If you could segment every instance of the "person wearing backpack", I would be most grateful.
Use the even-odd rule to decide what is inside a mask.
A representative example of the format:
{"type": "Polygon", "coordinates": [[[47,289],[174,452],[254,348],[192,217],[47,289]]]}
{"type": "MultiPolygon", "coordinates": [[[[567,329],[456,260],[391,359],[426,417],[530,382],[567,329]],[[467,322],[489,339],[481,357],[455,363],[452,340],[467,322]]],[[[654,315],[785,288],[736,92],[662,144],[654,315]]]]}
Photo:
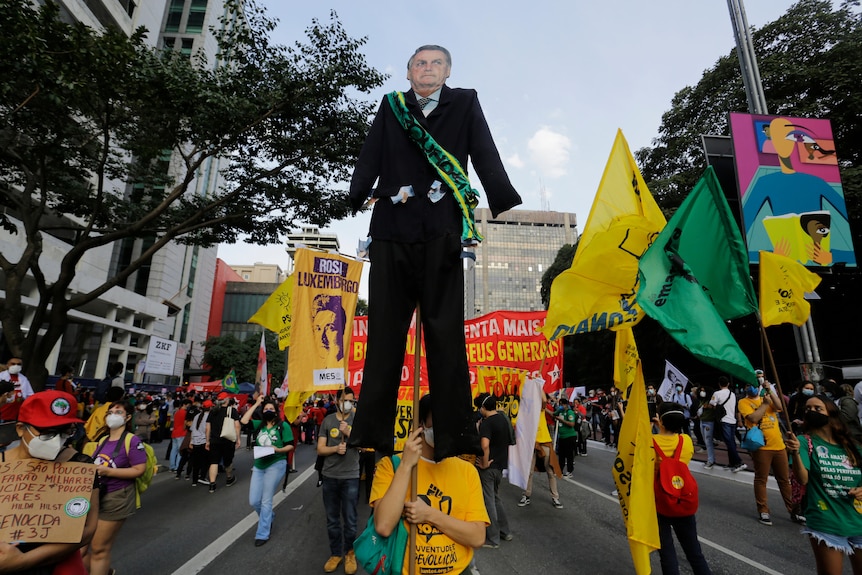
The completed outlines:
{"type": "Polygon", "coordinates": [[[111,548],[126,519],[135,513],[136,507],[136,479],[147,472],[147,453],[141,440],[131,433],[133,409],[129,401],[121,400],[110,404],[105,418],[108,434],[97,446],[92,456],[95,463],[102,487],[99,510],[99,518],[95,534],[83,557],[90,575],[106,575],[110,574],[111,548]]]}
{"type": "Polygon", "coordinates": [[[696,482],[688,469],[688,464],[694,452],[691,436],[683,433],[687,421],[683,406],[672,402],[662,402],[657,409],[657,415],[653,420],[658,428],[658,433],[652,436],[656,453],[656,468],[655,483],[656,505],[660,542],[659,556],[663,575],[679,575],[679,566],[672,536],[674,532],[695,575],[711,575],[711,571],[702,552],[697,533],[696,514],[698,503],[698,492],[696,482]]]}
{"type": "Polygon", "coordinates": [[[263,394],[258,394],[256,401],[244,414],[241,419],[241,425],[251,424],[256,434],[255,441],[255,455],[249,490],[249,502],[260,517],[255,535],[255,546],[260,547],[269,541],[273,512],[273,498],[287,470],[287,453],[293,450],[293,435],[289,425],[279,419],[277,402],[267,399],[265,402],[263,394]],[[269,447],[274,451],[262,456],[260,452],[269,447]],[[253,413],[261,413],[261,419],[252,419],[253,413]]]}

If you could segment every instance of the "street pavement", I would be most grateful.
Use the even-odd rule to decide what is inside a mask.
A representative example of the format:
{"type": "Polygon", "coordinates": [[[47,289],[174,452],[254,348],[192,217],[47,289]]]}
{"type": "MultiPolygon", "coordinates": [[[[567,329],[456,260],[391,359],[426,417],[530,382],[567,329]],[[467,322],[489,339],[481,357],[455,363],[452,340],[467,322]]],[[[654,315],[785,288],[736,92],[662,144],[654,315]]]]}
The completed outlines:
{"type": "MultiPolygon", "coordinates": [[[[222,474],[217,492],[210,494],[205,486],[194,487],[167,472],[158,474],[143,498],[143,506],[123,527],[114,546],[112,562],[118,575],[189,575],[197,573],[208,575],[258,572],[304,575],[320,574],[329,552],[321,494],[314,469],[314,446],[300,445],[297,454],[297,473],[290,475],[287,490],[276,496],[276,514],[270,543],[254,548],[254,531],[257,519],[247,502],[252,453],[241,448],[236,454],[237,484],[226,488],[222,474]]],[[[611,473],[615,452],[600,443],[590,441],[589,456],[577,458],[573,477],[558,481],[563,510],[552,507],[544,473],[535,477],[531,506],[516,507],[522,490],[504,482],[501,494],[514,538],[497,549],[477,549],[473,575],[522,575],[562,573],[618,574],[634,573],[611,473]]],[[[742,575],[757,574],[789,575],[814,573],[815,568],[810,546],[796,524],[791,522],[772,481],[769,496],[774,526],[763,526],[757,520],[752,488],[753,472],[746,471],[734,474],[717,466],[704,471],[701,463],[692,461],[691,467],[700,486],[700,507],[697,515],[698,529],[705,555],[714,574],[742,575]]],[[[370,513],[361,485],[358,528],[361,532],[370,513]]],[[[691,573],[682,551],[677,547],[682,573],[691,573]]],[[[657,552],[651,555],[653,572],[661,573],[657,552]]],[[[154,446],[159,457],[164,456],[166,442],[154,446]]],[[[851,573],[848,563],[844,572],[851,573]]]]}

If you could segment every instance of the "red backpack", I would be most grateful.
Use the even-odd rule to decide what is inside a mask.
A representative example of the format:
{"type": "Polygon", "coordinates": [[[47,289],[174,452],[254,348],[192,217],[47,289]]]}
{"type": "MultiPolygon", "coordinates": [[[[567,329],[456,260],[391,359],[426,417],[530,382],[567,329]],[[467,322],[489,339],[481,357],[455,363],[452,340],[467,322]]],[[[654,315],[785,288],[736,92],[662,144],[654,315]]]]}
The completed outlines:
{"type": "Polygon", "coordinates": [[[681,517],[694,515],[698,508],[698,486],[687,465],[680,461],[680,456],[683,444],[683,438],[680,434],[678,444],[672,458],[667,456],[653,439],[656,454],[659,459],[659,464],[654,484],[656,509],[659,514],[670,517],[681,517]]]}

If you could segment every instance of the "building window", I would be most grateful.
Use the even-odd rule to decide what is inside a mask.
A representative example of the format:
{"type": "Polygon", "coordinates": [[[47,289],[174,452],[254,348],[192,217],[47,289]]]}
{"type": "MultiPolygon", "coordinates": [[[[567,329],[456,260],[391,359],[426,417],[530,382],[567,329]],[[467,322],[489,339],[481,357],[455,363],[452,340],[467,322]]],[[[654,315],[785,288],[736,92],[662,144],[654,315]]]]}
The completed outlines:
{"type": "Polygon", "coordinates": [[[192,38],[182,38],[181,53],[187,58],[191,57],[194,41],[192,38]]]}
{"type": "Polygon", "coordinates": [[[171,3],[168,9],[168,13],[165,28],[165,32],[179,32],[184,8],[184,0],[171,0],[171,3]]]}
{"type": "Polygon", "coordinates": [[[186,27],[186,33],[201,33],[203,30],[203,25],[205,20],[207,5],[207,0],[191,0],[186,27]]]}

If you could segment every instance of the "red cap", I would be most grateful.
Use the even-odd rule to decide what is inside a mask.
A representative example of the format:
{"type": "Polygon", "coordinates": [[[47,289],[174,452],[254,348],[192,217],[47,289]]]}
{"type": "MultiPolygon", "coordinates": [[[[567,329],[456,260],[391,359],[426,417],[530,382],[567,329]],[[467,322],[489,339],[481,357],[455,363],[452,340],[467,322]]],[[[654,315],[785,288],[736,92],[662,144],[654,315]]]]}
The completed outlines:
{"type": "Polygon", "coordinates": [[[230,396],[230,394],[226,392],[222,392],[218,394],[217,399],[220,400],[228,399],[230,396]]]}
{"type": "Polygon", "coordinates": [[[205,400],[202,405],[203,408],[207,409],[211,409],[213,406],[213,402],[210,400],[205,400]]]}
{"type": "Polygon", "coordinates": [[[18,420],[38,428],[48,428],[59,427],[76,423],[84,423],[75,416],[77,412],[77,402],[72,395],[61,391],[49,390],[36,393],[25,399],[20,408],[18,420]]]}

